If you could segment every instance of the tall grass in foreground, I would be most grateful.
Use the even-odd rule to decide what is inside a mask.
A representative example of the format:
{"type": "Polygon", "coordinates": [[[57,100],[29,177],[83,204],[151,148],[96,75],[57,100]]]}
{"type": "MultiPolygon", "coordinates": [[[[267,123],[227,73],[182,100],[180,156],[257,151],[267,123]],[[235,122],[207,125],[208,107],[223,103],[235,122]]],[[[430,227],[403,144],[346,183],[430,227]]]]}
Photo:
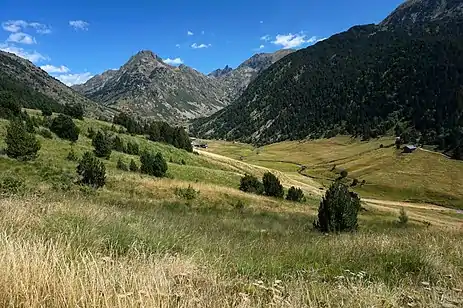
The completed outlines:
{"type": "Polygon", "coordinates": [[[461,232],[419,228],[395,229],[390,225],[381,230],[373,230],[363,221],[363,231],[352,235],[324,236],[305,228],[312,216],[286,216],[282,213],[271,214],[247,209],[243,212],[228,209],[198,208],[194,202],[183,206],[179,203],[159,204],[152,208],[133,208],[130,200],[113,206],[111,200],[97,200],[98,196],[84,198],[72,197],[51,199],[0,199],[0,307],[293,307],[437,307],[453,305],[457,307],[463,303],[463,292],[459,289],[463,283],[463,242],[461,232]]]}

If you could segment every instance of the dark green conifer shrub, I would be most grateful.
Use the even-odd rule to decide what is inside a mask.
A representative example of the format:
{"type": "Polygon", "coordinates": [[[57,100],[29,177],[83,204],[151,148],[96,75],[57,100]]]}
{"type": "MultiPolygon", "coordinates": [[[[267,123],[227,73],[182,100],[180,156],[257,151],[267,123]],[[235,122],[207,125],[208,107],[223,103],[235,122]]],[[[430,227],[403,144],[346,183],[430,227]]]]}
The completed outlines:
{"type": "Polygon", "coordinates": [[[283,186],[281,184],[278,178],[273,174],[269,172],[268,172],[264,174],[263,178],[264,194],[268,196],[280,198],[283,198],[284,194],[283,186]]]}
{"type": "Polygon", "coordinates": [[[50,126],[50,130],[56,134],[59,138],[68,140],[72,142],[76,142],[78,140],[79,134],[79,130],[78,128],[70,117],[65,115],[60,114],[59,116],[53,119],[51,124],[50,126]]]}
{"type": "Polygon", "coordinates": [[[140,171],[143,173],[157,177],[164,177],[166,174],[168,167],[166,162],[163,157],[161,153],[154,154],[149,152],[145,152],[140,156],[141,164],[140,171]]]}
{"type": "Polygon", "coordinates": [[[358,225],[357,219],[358,213],[361,207],[360,199],[354,192],[349,192],[348,187],[336,180],[330,187],[326,193],[320,204],[318,212],[318,217],[314,224],[315,228],[322,232],[334,232],[353,231],[357,229],[358,225]]]}
{"type": "Polygon", "coordinates": [[[34,134],[27,132],[26,128],[23,122],[18,118],[17,118],[10,121],[10,125],[8,126],[6,135],[5,142],[7,146],[5,151],[8,156],[20,160],[31,160],[36,158],[37,154],[41,147],[39,142],[34,134]]]}
{"type": "Polygon", "coordinates": [[[86,152],[83,156],[78,165],[76,170],[78,175],[80,176],[80,183],[92,187],[97,188],[104,187],[106,179],[106,174],[105,167],[104,163],[94,156],[93,152],[86,152]]]}
{"type": "Polygon", "coordinates": [[[301,202],[303,202],[305,199],[303,191],[299,188],[295,188],[293,185],[288,191],[286,199],[290,201],[301,202]]]}
{"type": "Polygon", "coordinates": [[[245,176],[241,178],[240,183],[240,187],[238,188],[242,191],[255,194],[262,195],[264,192],[264,187],[262,183],[260,182],[258,178],[252,175],[246,174],[245,176]]]}
{"type": "Polygon", "coordinates": [[[108,135],[100,131],[95,135],[95,136],[92,141],[92,145],[94,146],[94,152],[96,156],[102,158],[109,159],[112,151],[112,142],[108,135]]]}

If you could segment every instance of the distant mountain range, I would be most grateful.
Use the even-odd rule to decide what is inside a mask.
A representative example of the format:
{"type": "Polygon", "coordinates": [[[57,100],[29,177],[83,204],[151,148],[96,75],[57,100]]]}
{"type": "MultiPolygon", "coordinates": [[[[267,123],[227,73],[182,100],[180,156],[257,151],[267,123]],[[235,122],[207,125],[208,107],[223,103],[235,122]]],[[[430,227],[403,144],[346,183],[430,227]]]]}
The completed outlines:
{"type": "Polygon", "coordinates": [[[437,145],[441,149],[463,159],[463,40],[463,0],[410,0],[399,7],[379,25],[356,26],[315,45],[290,54],[271,66],[249,85],[241,96],[231,105],[209,117],[195,121],[190,131],[198,137],[228,139],[263,144],[296,139],[328,137],[338,134],[349,134],[367,139],[386,134],[400,135],[406,141],[437,145]]]}
{"type": "Polygon", "coordinates": [[[131,57],[129,61],[118,70],[109,70],[88,80],[85,84],[72,86],[74,90],[103,105],[144,116],[175,123],[184,122],[199,117],[212,114],[226,106],[244,90],[247,86],[257,75],[284,56],[292,52],[292,50],[285,50],[270,54],[258,54],[241,64],[236,70],[227,66],[223,69],[216,70],[207,76],[185,65],[175,67],[164,63],[162,59],[150,51],[142,51],[131,57]]]}

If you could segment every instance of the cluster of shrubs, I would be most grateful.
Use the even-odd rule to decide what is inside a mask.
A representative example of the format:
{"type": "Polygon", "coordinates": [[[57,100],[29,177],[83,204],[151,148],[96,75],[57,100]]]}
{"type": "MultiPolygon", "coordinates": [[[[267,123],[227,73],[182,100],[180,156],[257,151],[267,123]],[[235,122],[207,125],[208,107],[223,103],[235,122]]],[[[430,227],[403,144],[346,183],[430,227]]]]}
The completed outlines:
{"type": "Polygon", "coordinates": [[[140,151],[138,142],[132,141],[125,144],[122,138],[117,135],[113,137],[112,134],[104,131],[100,131],[96,132],[93,128],[89,128],[87,134],[88,138],[92,139],[92,144],[95,148],[95,152],[96,156],[109,159],[111,154],[112,150],[119,152],[124,153],[131,155],[139,155],[140,151]]]}
{"type": "Polygon", "coordinates": [[[127,171],[138,172],[139,170],[139,168],[134,159],[131,159],[130,163],[128,164],[125,163],[122,159],[123,158],[119,158],[117,162],[117,168],[120,170],[127,171]]]}
{"type": "Polygon", "coordinates": [[[177,148],[185,150],[189,152],[193,152],[193,150],[190,139],[188,135],[183,127],[171,127],[168,123],[159,121],[152,122],[142,119],[133,117],[126,113],[121,112],[113,118],[113,123],[123,126],[129,134],[147,135],[149,140],[153,141],[166,143],[172,145],[177,148]]]}
{"type": "MultiPolygon", "coordinates": [[[[280,198],[284,198],[284,190],[282,185],[279,180],[274,174],[268,172],[263,175],[262,182],[259,179],[252,175],[246,174],[241,180],[239,189],[243,191],[260,195],[264,195],[272,197],[280,198]]],[[[288,191],[286,198],[288,200],[297,202],[301,202],[305,201],[305,198],[303,192],[300,188],[291,187],[288,191]]]]}

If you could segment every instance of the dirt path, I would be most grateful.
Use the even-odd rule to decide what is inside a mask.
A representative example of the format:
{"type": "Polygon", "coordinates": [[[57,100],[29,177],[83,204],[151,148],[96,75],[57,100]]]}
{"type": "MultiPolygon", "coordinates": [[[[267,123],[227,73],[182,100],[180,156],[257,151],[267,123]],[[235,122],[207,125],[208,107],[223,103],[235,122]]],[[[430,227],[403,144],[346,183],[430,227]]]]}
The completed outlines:
{"type": "Polygon", "coordinates": [[[205,151],[195,149],[199,154],[208,157],[212,158],[217,161],[224,162],[229,164],[233,167],[243,171],[244,174],[247,171],[259,171],[262,173],[269,171],[277,175],[282,183],[285,187],[297,186],[307,192],[316,196],[320,196],[324,193],[318,187],[322,187],[319,183],[312,180],[308,178],[301,178],[301,180],[294,179],[290,177],[284,173],[280,171],[264,167],[251,164],[238,160],[221,155],[205,151]]]}
{"type": "MultiPolygon", "coordinates": [[[[445,213],[461,214],[461,212],[454,209],[447,208],[431,204],[406,202],[365,198],[361,200],[368,206],[381,210],[391,212],[396,212],[403,207],[412,210],[430,211],[426,214],[414,212],[410,214],[413,219],[420,221],[427,221],[437,225],[444,225],[448,224],[453,227],[458,227],[462,228],[463,222],[463,218],[444,216],[445,213]]],[[[317,197],[324,196],[325,189],[319,189],[323,186],[311,178],[302,176],[298,173],[290,176],[283,172],[269,168],[255,165],[218,154],[194,149],[200,154],[220,162],[228,164],[234,168],[240,170],[244,173],[249,172],[256,172],[261,173],[270,171],[278,176],[285,187],[296,186],[317,197]],[[295,179],[298,175],[301,179],[295,179]]]]}

